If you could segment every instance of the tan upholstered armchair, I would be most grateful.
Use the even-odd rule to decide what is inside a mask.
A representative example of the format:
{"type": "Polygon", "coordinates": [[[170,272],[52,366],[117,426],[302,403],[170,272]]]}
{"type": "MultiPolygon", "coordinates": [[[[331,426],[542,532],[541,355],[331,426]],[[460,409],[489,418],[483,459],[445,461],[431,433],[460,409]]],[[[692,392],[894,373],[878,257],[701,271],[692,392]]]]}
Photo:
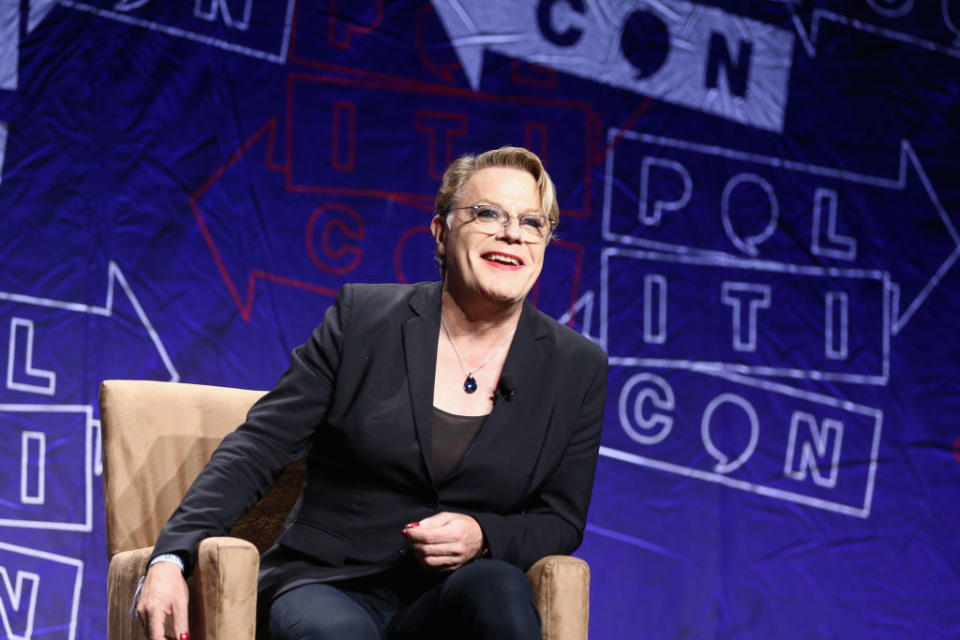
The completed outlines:
{"type": "MultiPolygon", "coordinates": [[[[138,621],[130,616],[132,598],[159,531],[223,437],[243,421],[249,408],[264,392],[175,383],[106,380],[100,388],[107,546],[110,559],[108,578],[108,635],[111,640],[144,638],[138,621]]],[[[262,499],[231,531],[231,537],[208,538],[200,544],[196,569],[190,579],[190,618],[192,640],[238,640],[254,638],[258,555],[272,544],[305,479],[303,461],[290,466],[273,491],[262,499]]],[[[547,640],[584,640],[587,636],[589,568],[583,560],[567,556],[551,556],[538,561],[527,573],[534,587],[543,623],[543,637],[547,640]]]]}

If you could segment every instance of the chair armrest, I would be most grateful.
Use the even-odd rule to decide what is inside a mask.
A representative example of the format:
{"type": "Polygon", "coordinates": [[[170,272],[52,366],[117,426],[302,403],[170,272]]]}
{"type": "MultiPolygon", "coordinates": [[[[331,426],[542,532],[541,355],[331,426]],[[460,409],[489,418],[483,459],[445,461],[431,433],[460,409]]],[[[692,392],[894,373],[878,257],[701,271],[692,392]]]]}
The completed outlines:
{"type": "Polygon", "coordinates": [[[110,561],[107,580],[108,626],[108,640],[127,640],[140,639],[144,637],[140,623],[135,617],[131,617],[130,612],[139,579],[145,574],[148,561],[152,553],[153,546],[117,553],[110,561]]]}
{"type": "Polygon", "coordinates": [[[197,565],[190,581],[191,603],[190,609],[192,638],[211,640],[253,640],[255,636],[257,597],[257,580],[259,568],[259,553],[253,544],[243,539],[232,537],[213,537],[202,540],[199,546],[197,565]],[[196,630],[202,630],[202,635],[196,635],[196,630]]]}
{"type": "MultiPolygon", "coordinates": [[[[213,537],[202,540],[199,546],[197,564],[190,580],[189,626],[193,640],[253,640],[255,635],[257,584],[259,565],[259,553],[253,544],[243,539],[230,537],[213,537]]],[[[153,548],[148,547],[116,554],[111,560],[108,573],[108,640],[143,640],[141,624],[130,612],[138,581],[145,573],[153,548]]],[[[168,617],[167,632],[172,632],[168,617]]]]}
{"type": "Polygon", "coordinates": [[[541,617],[543,640],[587,640],[588,632],[590,571],[587,562],[571,556],[554,555],[545,557],[536,562],[525,574],[533,586],[536,602],[541,617]]]}

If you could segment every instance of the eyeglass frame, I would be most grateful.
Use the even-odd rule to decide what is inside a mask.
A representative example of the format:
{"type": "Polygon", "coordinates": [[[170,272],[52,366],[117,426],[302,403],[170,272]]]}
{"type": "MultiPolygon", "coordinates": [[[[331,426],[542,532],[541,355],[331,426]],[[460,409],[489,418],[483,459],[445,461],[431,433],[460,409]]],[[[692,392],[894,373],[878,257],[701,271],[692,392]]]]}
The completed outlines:
{"type": "Polygon", "coordinates": [[[516,219],[522,235],[523,235],[523,227],[521,220],[526,217],[533,216],[546,220],[549,227],[548,233],[535,241],[547,243],[551,238],[559,222],[541,213],[511,214],[501,207],[491,204],[476,204],[468,206],[452,207],[449,211],[451,212],[459,210],[473,210],[474,216],[470,222],[477,223],[479,219],[478,215],[480,210],[485,208],[497,211],[500,222],[506,231],[512,219],[516,219]]]}

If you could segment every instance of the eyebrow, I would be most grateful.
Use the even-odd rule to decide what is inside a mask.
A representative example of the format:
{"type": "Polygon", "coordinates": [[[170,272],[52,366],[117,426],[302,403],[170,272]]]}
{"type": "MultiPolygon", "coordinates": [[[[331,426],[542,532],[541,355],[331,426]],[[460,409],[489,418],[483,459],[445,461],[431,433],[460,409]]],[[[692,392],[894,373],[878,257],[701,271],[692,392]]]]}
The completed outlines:
{"type": "MultiPolygon", "coordinates": [[[[506,207],[501,204],[496,202],[490,199],[480,198],[473,206],[485,204],[495,206],[505,211],[507,211],[506,207]]],[[[546,214],[537,208],[521,211],[518,215],[536,214],[545,216],[546,214]]]]}

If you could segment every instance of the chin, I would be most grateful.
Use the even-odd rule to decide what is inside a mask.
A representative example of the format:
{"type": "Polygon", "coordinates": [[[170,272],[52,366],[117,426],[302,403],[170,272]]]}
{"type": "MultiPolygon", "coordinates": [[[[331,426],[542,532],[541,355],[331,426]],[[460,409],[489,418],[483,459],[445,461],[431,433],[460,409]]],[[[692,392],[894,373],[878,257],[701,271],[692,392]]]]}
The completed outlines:
{"type": "Polygon", "coordinates": [[[480,291],[485,297],[491,301],[506,304],[511,304],[521,302],[525,297],[529,289],[517,288],[510,288],[495,287],[491,288],[485,288],[480,291]]]}
{"type": "Polygon", "coordinates": [[[454,281],[459,280],[465,291],[472,291],[490,303],[505,305],[521,303],[536,282],[536,278],[531,279],[531,273],[511,272],[499,272],[491,273],[486,265],[482,264],[476,269],[464,269],[464,272],[473,276],[468,278],[459,278],[455,272],[448,272],[447,277],[454,281]]]}

